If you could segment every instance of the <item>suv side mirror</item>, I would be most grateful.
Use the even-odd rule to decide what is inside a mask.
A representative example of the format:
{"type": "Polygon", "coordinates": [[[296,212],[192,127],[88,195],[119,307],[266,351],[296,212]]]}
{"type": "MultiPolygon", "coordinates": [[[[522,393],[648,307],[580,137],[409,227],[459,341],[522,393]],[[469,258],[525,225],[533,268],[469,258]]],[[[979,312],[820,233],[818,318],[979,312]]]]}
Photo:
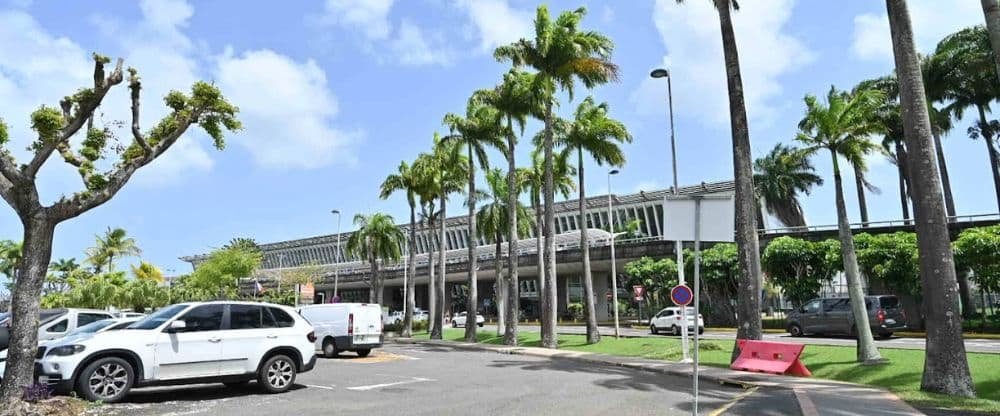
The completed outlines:
{"type": "Polygon", "coordinates": [[[186,322],[182,320],[173,320],[167,328],[167,332],[173,333],[178,332],[182,332],[186,327],[186,322]]]}

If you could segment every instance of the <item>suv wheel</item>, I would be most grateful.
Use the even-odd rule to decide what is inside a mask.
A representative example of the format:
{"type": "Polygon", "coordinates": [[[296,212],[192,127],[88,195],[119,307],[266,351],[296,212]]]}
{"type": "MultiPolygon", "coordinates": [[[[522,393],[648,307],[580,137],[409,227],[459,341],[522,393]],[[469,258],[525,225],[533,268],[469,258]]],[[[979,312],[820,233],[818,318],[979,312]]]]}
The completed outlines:
{"type": "Polygon", "coordinates": [[[660,332],[659,331],[656,327],[655,324],[651,324],[650,326],[650,330],[651,334],[656,335],[660,332]]]}
{"type": "Polygon", "coordinates": [[[324,341],[322,350],[325,358],[334,358],[340,353],[337,349],[334,340],[331,338],[329,338],[324,341]]]}
{"type": "Polygon", "coordinates": [[[672,325],[671,329],[671,333],[676,336],[680,336],[681,335],[681,331],[679,327],[675,325],[672,325]]]}
{"type": "Polygon", "coordinates": [[[96,360],[86,367],[79,375],[76,381],[76,390],[81,396],[90,401],[101,401],[105,403],[113,403],[122,399],[130,390],[134,381],[134,370],[128,362],[120,358],[114,357],[107,357],[96,360]]]}
{"type": "Polygon", "coordinates": [[[364,349],[360,349],[356,350],[357,355],[362,358],[366,357],[370,354],[371,350],[370,348],[366,348],[364,349]]]}
{"type": "Polygon", "coordinates": [[[287,356],[283,355],[275,355],[269,359],[262,365],[258,375],[258,381],[267,393],[281,393],[286,391],[291,388],[296,378],[295,362],[287,356]]]}
{"type": "Polygon", "coordinates": [[[787,330],[792,337],[799,337],[803,336],[803,332],[801,326],[797,324],[790,324],[787,330]]]}

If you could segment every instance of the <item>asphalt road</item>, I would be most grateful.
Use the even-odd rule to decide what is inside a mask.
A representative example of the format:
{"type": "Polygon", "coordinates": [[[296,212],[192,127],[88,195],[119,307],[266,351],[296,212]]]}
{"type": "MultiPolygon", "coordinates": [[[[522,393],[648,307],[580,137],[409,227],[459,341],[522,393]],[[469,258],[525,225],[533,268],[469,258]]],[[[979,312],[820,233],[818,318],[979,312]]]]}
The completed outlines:
{"type": "MultiPolygon", "coordinates": [[[[792,337],[786,333],[778,334],[765,333],[764,340],[815,345],[856,346],[856,340],[849,337],[820,337],[816,336],[792,337]]],[[[925,350],[925,338],[912,338],[894,337],[886,340],[876,340],[876,347],[925,350]]],[[[967,352],[1000,354],[1000,340],[982,339],[965,339],[967,352]]],[[[620,327],[621,336],[638,337],[663,337],[672,335],[652,335],[648,329],[634,329],[630,327],[620,327]]],[[[715,332],[708,331],[700,336],[702,339],[731,340],[735,338],[735,332],[715,332]]],[[[586,328],[582,326],[559,326],[557,332],[567,334],[586,334],[586,328]]],[[[538,331],[540,327],[531,325],[519,325],[519,331],[538,331]]],[[[601,326],[600,330],[603,335],[613,335],[614,331],[612,327],[601,326]]],[[[496,332],[496,327],[492,325],[486,325],[483,330],[496,332]]]]}
{"type": "MultiPolygon", "coordinates": [[[[690,379],[616,367],[565,360],[458,350],[422,345],[388,345],[362,360],[347,352],[339,359],[320,359],[314,371],[300,375],[294,390],[283,394],[269,395],[258,392],[253,385],[240,389],[229,389],[220,384],[134,390],[124,403],[98,406],[94,411],[102,415],[283,415],[362,414],[367,416],[388,415],[517,415],[530,414],[553,415],[691,415],[690,379]]],[[[700,414],[710,414],[724,406],[726,415],[800,415],[798,406],[788,390],[749,390],[706,383],[701,387],[700,414]]]]}

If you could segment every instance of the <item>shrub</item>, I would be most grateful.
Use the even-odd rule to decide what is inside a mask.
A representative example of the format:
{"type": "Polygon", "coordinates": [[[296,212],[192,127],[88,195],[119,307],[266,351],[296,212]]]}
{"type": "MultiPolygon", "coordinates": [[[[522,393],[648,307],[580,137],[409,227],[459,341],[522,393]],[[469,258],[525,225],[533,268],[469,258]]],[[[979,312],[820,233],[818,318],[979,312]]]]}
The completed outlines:
{"type": "Polygon", "coordinates": [[[577,321],[582,320],[583,316],[583,307],[582,303],[578,303],[569,303],[567,306],[567,310],[574,320],[577,321]]]}

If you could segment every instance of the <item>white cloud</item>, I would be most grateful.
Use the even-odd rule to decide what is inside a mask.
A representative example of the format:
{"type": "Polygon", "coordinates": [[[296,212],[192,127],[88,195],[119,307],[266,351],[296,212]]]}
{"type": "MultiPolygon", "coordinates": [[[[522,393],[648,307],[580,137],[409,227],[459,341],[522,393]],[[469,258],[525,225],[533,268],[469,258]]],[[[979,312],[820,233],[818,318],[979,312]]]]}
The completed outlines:
{"type": "Polygon", "coordinates": [[[654,181],[642,181],[637,184],[633,189],[632,193],[638,193],[642,191],[648,192],[662,189],[658,182],[654,181]]]}
{"type": "MultiPolygon", "coordinates": [[[[657,0],[653,20],[668,52],[660,64],[671,69],[675,106],[682,106],[688,114],[695,114],[705,125],[729,125],[728,93],[717,11],[710,1],[687,2],[681,6],[672,0],[657,0]]],[[[746,102],[751,119],[767,121],[773,118],[781,104],[774,101],[782,95],[781,77],[801,68],[816,58],[798,39],[786,31],[795,0],[761,0],[745,6],[733,14],[734,26],[739,54],[746,102]]],[[[663,81],[646,78],[631,97],[639,112],[651,113],[663,107],[663,81]]]]}
{"type": "MultiPolygon", "coordinates": [[[[924,53],[930,52],[943,37],[962,28],[982,23],[983,18],[980,3],[969,1],[912,0],[908,2],[917,50],[924,53]]],[[[857,57],[867,60],[893,61],[890,29],[886,13],[884,11],[877,13],[868,13],[854,16],[854,36],[852,51],[857,57]]]]}
{"type": "Polygon", "coordinates": [[[356,162],[354,148],[360,133],[339,131],[331,126],[332,118],[338,113],[338,103],[329,90],[325,73],[314,61],[297,62],[288,57],[269,50],[253,50],[234,56],[230,50],[218,58],[215,77],[219,86],[229,99],[240,107],[240,117],[244,124],[245,131],[230,141],[247,149],[258,163],[264,166],[278,168],[314,168],[337,162],[352,164],[356,162]]]}
{"type": "Polygon", "coordinates": [[[506,0],[458,0],[457,5],[466,11],[471,22],[479,36],[479,48],[481,52],[490,52],[498,46],[513,42],[521,38],[530,36],[533,32],[533,15],[530,11],[513,9],[506,0]]]}
{"type": "Polygon", "coordinates": [[[401,22],[397,33],[397,37],[392,41],[390,46],[397,61],[401,64],[411,66],[432,65],[430,64],[449,65],[452,61],[451,52],[440,45],[443,43],[441,37],[429,37],[417,26],[405,20],[401,22]]]}
{"type": "Polygon", "coordinates": [[[388,18],[389,12],[393,4],[393,0],[326,0],[325,9],[322,21],[328,23],[333,24],[360,31],[368,40],[383,40],[389,37],[391,30],[391,24],[388,18]]]}

